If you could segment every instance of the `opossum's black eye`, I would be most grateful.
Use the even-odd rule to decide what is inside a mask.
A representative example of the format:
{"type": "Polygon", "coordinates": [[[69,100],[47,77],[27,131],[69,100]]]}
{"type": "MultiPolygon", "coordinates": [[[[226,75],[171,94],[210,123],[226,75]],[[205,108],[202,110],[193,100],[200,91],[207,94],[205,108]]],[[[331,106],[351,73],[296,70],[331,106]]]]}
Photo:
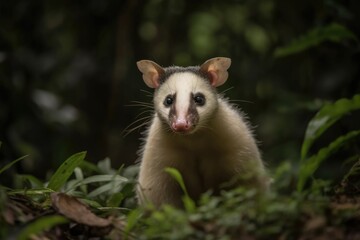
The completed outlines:
{"type": "Polygon", "coordinates": [[[198,93],[197,94],[196,93],[194,97],[194,101],[198,106],[202,106],[205,105],[205,97],[202,93],[198,93]]]}
{"type": "Polygon", "coordinates": [[[170,95],[168,95],[165,99],[163,105],[164,103],[165,107],[168,107],[172,105],[174,101],[174,97],[170,95]]]}

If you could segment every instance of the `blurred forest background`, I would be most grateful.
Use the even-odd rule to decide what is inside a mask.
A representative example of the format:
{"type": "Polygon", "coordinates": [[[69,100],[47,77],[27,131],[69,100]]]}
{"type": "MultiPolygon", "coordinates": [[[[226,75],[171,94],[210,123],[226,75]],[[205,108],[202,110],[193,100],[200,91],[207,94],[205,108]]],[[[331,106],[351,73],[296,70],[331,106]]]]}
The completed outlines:
{"type": "MultiPolygon", "coordinates": [[[[49,169],[54,169],[71,154],[84,150],[88,151],[87,159],[94,162],[109,157],[115,166],[129,165],[135,162],[143,128],[124,137],[124,128],[136,120],[143,109],[129,106],[134,101],[150,102],[152,97],[140,90],[148,90],[136,66],[136,61],[149,58],[163,66],[176,65],[198,65],[215,56],[226,56],[232,59],[228,82],[219,91],[225,91],[229,98],[242,101],[236,102],[248,115],[260,144],[264,157],[270,168],[285,160],[291,161],[295,170],[299,160],[300,148],[307,123],[324,102],[352,96],[360,91],[360,52],[359,43],[354,37],[338,41],[323,41],[297,53],[281,56],[275,54],[280,47],[286,46],[315,29],[319,29],[334,23],[342,25],[356,36],[360,36],[360,0],[324,0],[314,1],[258,0],[254,1],[236,0],[221,1],[157,0],[144,1],[134,0],[86,0],[73,1],[18,0],[0,2],[0,139],[2,143],[0,151],[1,166],[21,156],[30,155],[12,170],[33,174],[43,178],[49,169]]],[[[337,124],[329,134],[340,135],[359,123],[358,112],[337,124]]],[[[337,171],[339,165],[333,164],[325,172],[337,171]]],[[[325,135],[322,140],[325,146],[329,136],[325,135]]]]}

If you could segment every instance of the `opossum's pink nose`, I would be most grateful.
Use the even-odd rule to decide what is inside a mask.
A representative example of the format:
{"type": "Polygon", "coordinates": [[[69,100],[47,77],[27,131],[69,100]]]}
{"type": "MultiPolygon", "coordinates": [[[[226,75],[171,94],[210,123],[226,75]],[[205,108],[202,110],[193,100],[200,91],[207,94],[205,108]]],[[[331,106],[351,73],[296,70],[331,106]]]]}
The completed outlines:
{"type": "Polygon", "coordinates": [[[172,124],[172,129],[176,132],[180,132],[185,133],[191,130],[191,125],[186,119],[182,118],[177,118],[172,124]]]}

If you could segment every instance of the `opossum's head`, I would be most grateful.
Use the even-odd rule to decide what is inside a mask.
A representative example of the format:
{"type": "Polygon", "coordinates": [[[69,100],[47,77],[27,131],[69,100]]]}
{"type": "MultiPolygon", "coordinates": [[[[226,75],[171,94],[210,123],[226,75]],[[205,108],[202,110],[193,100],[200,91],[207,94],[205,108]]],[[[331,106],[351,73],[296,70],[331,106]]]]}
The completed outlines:
{"type": "Polygon", "coordinates": [[[142,60],[137,63],[138,68],[143,74],[143,79],[148,87],[155,88],[154,101],[155,109],[158,115],[164,122],[168,124],[170,128],[173,132],[187,134],[192,133],[203,126],[206,126],[206,122],[212,117],[218,106],[216,88],[221,85],[227,80],[228,74],[227,70],[230,66],[231,62],[230,58],[219,57],[208,60],[200,66],[194,67],[173,67],[163,68],[154,62],[147,60],[142,60]]]}

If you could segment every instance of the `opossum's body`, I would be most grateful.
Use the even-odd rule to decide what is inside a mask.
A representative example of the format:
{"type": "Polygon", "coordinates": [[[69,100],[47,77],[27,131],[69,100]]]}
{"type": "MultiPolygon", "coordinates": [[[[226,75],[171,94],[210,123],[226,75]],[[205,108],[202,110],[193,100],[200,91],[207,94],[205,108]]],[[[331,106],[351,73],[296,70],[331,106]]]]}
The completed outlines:
{"type": "Polygon", "coordinates": [[[145,60],[138,62],[138,66],[147,85],[156,89],[154,97],[155,114],[147,135],[141,154],[138,195],[140,203],[152,202],[157,208],[164,204],[170,204],[182,207],[181,197],[183,193],[179,185],[164,169],[168,167],[176,168],[182,175],[189,195],[194,199],[198,199],[201,194],[211,189],[216,193],[221,189],[242,185],[257,188],[261,191],[267,189],[268,181],[258,148],[250,130],[239,111],[217,94],[215,88],[225,82],[227,78],[227,69],[230,65],[230,59],[224,58],[215,58],[209,60],[200,67],[181,68],[175,67],[163,69],[155,63],[145,60]]]}

